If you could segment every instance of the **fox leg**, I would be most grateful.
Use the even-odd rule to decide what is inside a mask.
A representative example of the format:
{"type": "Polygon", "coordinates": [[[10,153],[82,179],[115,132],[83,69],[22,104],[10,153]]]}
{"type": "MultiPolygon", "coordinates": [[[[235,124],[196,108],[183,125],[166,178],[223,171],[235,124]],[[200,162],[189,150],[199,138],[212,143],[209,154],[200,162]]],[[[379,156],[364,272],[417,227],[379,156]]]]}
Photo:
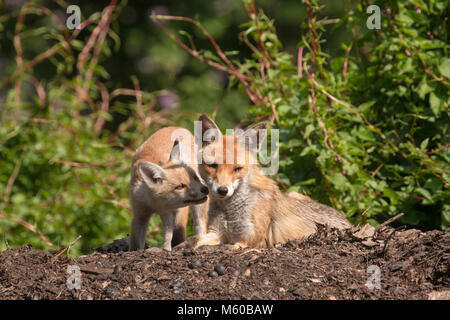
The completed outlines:
{"type": "Polygon", "coordinates": [[[184,207],[175,211],[173,234],[173,236],[171,242],[171,246],[174,247],[179,244],[185,241],[186,239],[186,228],[188,220],[189,214],[189,207],[184,207]]]}
{"type": "Polygon", "coordinates": [[[145,242],[148,225],[149,220],[152,213],[147,213],[142,211],[134,210],[133,215],[131,226],[130,241],[130,251],[141,249],[145,249],[145,242]]]}
{"type": "Polygon", "coordinates": [[[194,234],[197,236],[201,236],[205,234],[206,233],[207,215],[207,207],[205,211],[206,204],[205,202],[205,204],[192,206],[190,207],[192,212],[193,220],[193,226],[194,234]]]}
{"type": "Polygon", "coordinates": [[[212,232],[205,234],[201,236],[193,236],[188,238],[185,242],[178,245],[177,248],[196,248],[200,246],[209,245],[216,245],[221,244],[221,238],[219,234],[212,232]]]}
{"type": "Polygon", "coordinates": [[[209,232],[202,236],[198,237],[198,241],[195,243],[194,248],[201,247],[199,246],[209,245],[209,246],[221,244],[221,238],[219,234],[215,232],[209,232]]]}
{"type": "Polygon", "coordinates": [[[176,211],[167,211],[163,213],[161,213],[161,217],[163,225],[163,234],[164,242],[163,246],[164,250],[171,251],[172,247],[171,244],[174,232],[176,211]]]}

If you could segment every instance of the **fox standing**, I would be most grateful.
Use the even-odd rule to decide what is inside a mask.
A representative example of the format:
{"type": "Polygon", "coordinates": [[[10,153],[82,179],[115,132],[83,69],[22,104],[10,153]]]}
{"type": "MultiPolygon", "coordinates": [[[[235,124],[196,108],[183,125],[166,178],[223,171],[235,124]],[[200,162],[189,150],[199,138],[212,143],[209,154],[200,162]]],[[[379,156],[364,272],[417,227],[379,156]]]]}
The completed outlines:
{"type": "MultiPolygon", "coordinates": [[[[248,139],[241,139],[237,136],[222,135],[216,124],[207,115],[202,115],[199,119],[202,124],[202,136],[204,137],[200,153],[202,160],[199,166],[199,173],[207,184],[210,190],[207,234],[190,238],[187,244],[195,247],[203,245],[231,244],[237,247],[271,247],[276,243],[282,243],[307,236],[315,232],[318,224],[322,224],[342,229],[350,227],[350,224],[340,212],[328,206],[319,203],[299,194],[292,193],[288,196],[280,191],[275,181],[264,175],[251,152],[251,146],[248,139]],[[242,159],[241,155],[245,155],[245,161],[236,161],[242,159]],[[212,130],[215,134],[209,135],[212,130]]],[[[255,137],[257,147],[261,142],[261,136],[255,135],[256,131],[265,132],[265,123],[260,123],[245,132],[242,137],[255,137]]]]}
{"type": "Polygon", "coordinates": [[[130,238],[130,250],[144,249],[147,228],[150,216],[156,212],[160,214],[163,222],[164,244],[164,249],[168,250],[185,240],[189,206],[192,206],[194,230],[196,235],[202,235],[206,228],[206,222],[199,204],[206,202],[209,189],[203,185],[198,177],[195,162],[195,157],[191,156],[192,161],[185,162],[182,158],[196,153],[196,148],[192,134],[186,129],[175,127],[167,127],[157,131],[138,148],[133,158],[130,188],[130,200],[133,213],[130,238]]]}

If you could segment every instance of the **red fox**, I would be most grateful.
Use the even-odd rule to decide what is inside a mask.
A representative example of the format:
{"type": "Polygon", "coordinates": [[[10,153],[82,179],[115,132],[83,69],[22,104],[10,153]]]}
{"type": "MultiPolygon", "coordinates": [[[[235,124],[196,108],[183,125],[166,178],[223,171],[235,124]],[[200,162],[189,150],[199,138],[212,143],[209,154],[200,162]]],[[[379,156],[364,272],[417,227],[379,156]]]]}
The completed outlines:
{"type": "MultiPolygon", "coordinates": [[[[203,245],[230,244],[235,247],[271,247],[277,243],[284,243],[290,240],[297,239],[313,234],[316,230],[316,224],[322,224],[342,229],[352,226],[340,212],[330,207],[315,201],[306,196],[297,193],[285,194],[281,192],[275,181],[264,175],[256,161],[255,156],[250,151],[249,139],[241,139],[237,136],[222,135],[217,126],[208,116],[202,115],[199,119],[202,124],[202,137],[209,136],[208,132],[216,130],[215,139],[209,138],[203,141],[200,153],[202,160],[199,166],[199,173],[210,189],[207,231],[206,235],[191,237],[184,245],[196,247],[203,245]],[[243,158],[238,155],[245,155],[244,161],[236,161],[243,158]]],[[[265,123],[259,123],[245,132],[241,137],[251,136],[250,129],[265,133],[265,123]]],[[[255,135],[257,146],[261,143],[262,138],[255,135]]]]}
{"type": "Polygon", "coordinates": [[[186,226],[188,218],[188,205],[192,208],[194,231],[196,235],[204,235],[206,228],[206,219],[199,204],[206,202],[209,190],[199,179],[194,157],[190,157],[189,162],[183,161],[183,156],[195,154],[196,148],[192,134],[186,129],[175,127],[167,127],[157,131],[138,148],[133,158],[130,188],[130,199],[133,215],[131,226],[130,243],[130,250],[144,249],[147,228],[150,216],[156,212],[160,214],[163,221],[164,249],[170,251],[172,247],[184,241],[186,237],[186,226]]]}

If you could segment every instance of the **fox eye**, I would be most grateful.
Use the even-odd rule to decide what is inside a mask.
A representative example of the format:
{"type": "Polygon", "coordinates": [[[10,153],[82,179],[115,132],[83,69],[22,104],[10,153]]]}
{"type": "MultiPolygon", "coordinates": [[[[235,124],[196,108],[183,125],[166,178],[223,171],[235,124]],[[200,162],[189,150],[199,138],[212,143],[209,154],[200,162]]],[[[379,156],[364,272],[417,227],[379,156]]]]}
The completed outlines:
{"type": "Polygon", "coordinates": [[[239,172],[244,168],[242,167],[235,167],[233,171],[235,172],[239,172]]]}
{"type": "Polygon", "coordinates": [[[207,166],[212,168],[217,169],[218,165],[214,163],[212,164],[207,164],[207,166]]]}
{"type": "Polygon", "coordinates": [[[185,184],[181,184],[177,186],[176,186],[175,190],[180,190],[185,188],[187,186],[185,184]]]}

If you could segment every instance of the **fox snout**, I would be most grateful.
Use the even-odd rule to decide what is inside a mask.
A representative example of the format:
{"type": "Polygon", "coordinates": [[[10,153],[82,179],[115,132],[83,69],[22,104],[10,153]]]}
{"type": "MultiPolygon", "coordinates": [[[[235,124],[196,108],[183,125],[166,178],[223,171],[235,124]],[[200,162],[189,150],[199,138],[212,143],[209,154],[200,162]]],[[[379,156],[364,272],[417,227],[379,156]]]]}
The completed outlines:
{"type": "Polygon", "coordinates": [[[189,204],[199,204],[205,202],[207,199],[207,195],[209,194],[209,190],[207,186],[203,185],[200,185],[202,186],[198,189],[194,191],[193,189],[189,194],[190,199],[185,200],[184,203],[189,204]]]}
{"type": "Polygon", "coordinates": [[[228,188],[226,187],[220,187],[217,189],[217,193],[222,196],[226,196],[228,193],[228,188]]]}
{"type": "Polygon", "coordinates": [[[194,197],[200,197],[207,196],[209,194],[209,190],[207,186],[203,185],[201,185],[201,187],[199,189],[192,192],[191,191],[191,196],[194,197]]]}
{"type": "Polygon", "coordinates": [[[204,195],[208,195],[209,194],[209,190],[206,186],[202,186],[200,190],[202,194],[203,193],[204,195]]]}
{"type": "Polygon", "coordinates": [[[237,180],[231,183],[225,184],[220,185],[214,182],[213,181],[210,185],[212,194],[213,195],[220,199],[225,199],[231,197],[234,193],[238,187],[239,181],[237,180]]]}

